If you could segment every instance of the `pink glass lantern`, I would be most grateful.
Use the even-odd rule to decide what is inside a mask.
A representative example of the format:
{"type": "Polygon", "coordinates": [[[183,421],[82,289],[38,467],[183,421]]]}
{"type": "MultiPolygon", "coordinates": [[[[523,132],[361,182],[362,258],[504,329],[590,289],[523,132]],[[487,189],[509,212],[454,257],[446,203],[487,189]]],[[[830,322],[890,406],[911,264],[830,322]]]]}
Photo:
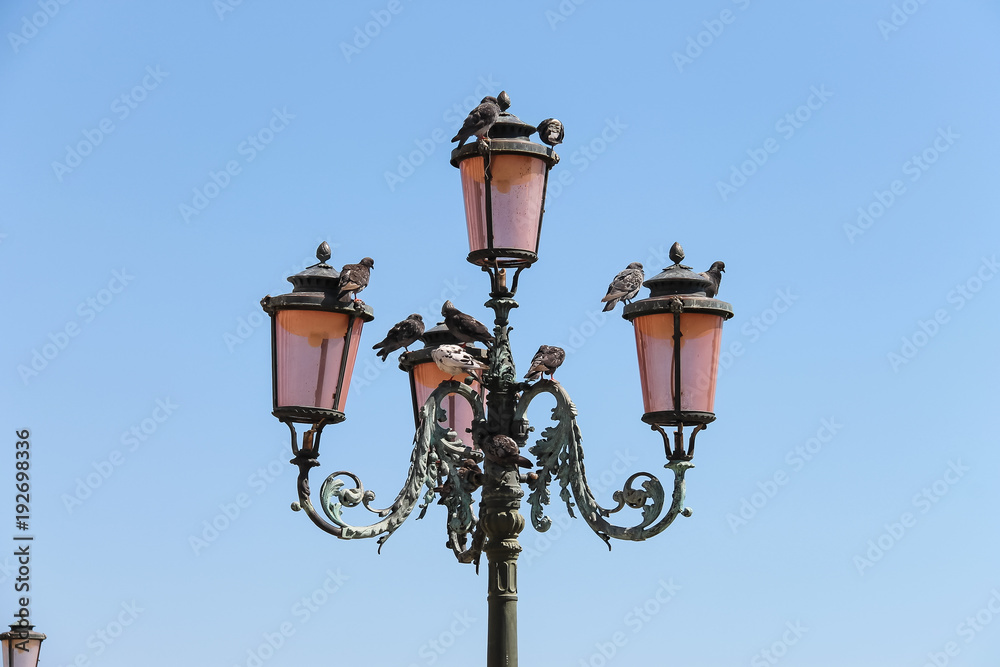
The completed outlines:
{"type": "Polygon", "coordinates": [[[319,263],[288,279],[294,286],[292,293],[262,299],[261,305],[271,315],[272,325],[273,414],[283,421],[314,424],[319,423],[336,423],[344,420],[346,400],[364,322],[373,320],[373,311],[369,306],[353,300],[339,301],[339,273],[325,262],[330,257],[329,244],[323,243],[317,253],[319,263]]]}
{"type": "Polygon", "coordinates": [[[482,266],[513,267],[527,266],[537,260],[548,172],[560,159],[553,149],[530,141],[529,136],[537,129],[504,111],[488,133],[489,143],[470,143],[452,151],[451,163],[460,169],[469,241],[469,262],[482,266]]]}
{"type": "Polygon", "coordinates": [[[645,414],[642,419],[651,425],[680,427],[707,424],[715,419],[714,400],[721,344],[722,322],[734,315],[730,304],[707,296],[706,291],[714,288],[710,280],[680,264],[681,253],[674,264],[643,284],[652,290],[650,297],[627,305],[622,315],[634,324],[645,414]]]}
{"type": "MultiPolygon", "coordinates": [[[[449,344],[459,344],[458,340],[442,324],[424,332],[422,338],[426,347],[403,354],[400,359],[400,368],[409,374],[415,421],[419,423],[419,412],[434,390],[443,382],[449,380],[451,376],[439,369],[432,359],[431,352],[440,345],[449,344]]],[[[468,448],[475,447],[470,433],[474,412],[471,405],[464,397],[450,393],[441,404],[446,413],[446,421],[441,425],[454,431],[468,448]]],[[[486,362],[486,350],[468,344],[465,349],[473,356],[481,361],[486,362]]],[[[482,393],[479,382],[474,380],[471,385],[472,390],[482,393]]]]}
{"type": "Polygon", "coordinates": [[[37,667],[40,653],[40,646],[46,635],[32,631],[34,626],[27,624],[22,625],[16,623],[10,625],[10,630],[0,634],[0,644],[3,654],[3,667],[37,667]]]}

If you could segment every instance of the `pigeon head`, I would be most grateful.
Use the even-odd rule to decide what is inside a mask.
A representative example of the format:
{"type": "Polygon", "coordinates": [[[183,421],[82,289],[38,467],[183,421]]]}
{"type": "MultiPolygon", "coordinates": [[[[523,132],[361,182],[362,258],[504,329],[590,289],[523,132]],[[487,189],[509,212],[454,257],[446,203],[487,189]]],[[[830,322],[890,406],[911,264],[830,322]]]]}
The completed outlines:
{"type": "Polygon", "coordinates": [[[369,257],[364,257],[359,263],[360,265],[365,266],[371,269],[374,268],[374,260],[369,257]]]}
{"type": "Polygon", "coordinates": [[[714,271],[725,272],[725,266],[724,262],[720,261],[716,261],[710,267],[709,271],[714,271]]]}
{"type": "Polygon", "coordinates": [[[487,96],[482,99],[481,104],[486,103],[490,103],[499,106],[499,104],[497,98],[492,96],[487,96]]]}
{"type": "Polygon", "coordinates": [[[419,314],[411,314],[407,319],[415,320],[423,322],[422,317],[420,314],[419,314]]]}
{"type": "Polygon", "coordinates": [[[454,305],[450,300],[446,300],[442,307],[441,314],[444,316],[448,316],[449,314],[457,311],[457,309],[454,305]]]}
{"type": "Polygon", "coordinates": [[[634,269],[643,270],[643,266],[641,263],[637,262],[632,262],[626,267],[629,269],[634,269]]]}

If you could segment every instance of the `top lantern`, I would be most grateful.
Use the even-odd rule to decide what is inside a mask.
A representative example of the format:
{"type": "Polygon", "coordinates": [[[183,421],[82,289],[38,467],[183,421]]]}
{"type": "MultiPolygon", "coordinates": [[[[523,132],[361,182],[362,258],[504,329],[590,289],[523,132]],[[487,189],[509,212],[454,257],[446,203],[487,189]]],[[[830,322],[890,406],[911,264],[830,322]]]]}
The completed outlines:
{"type": "MultiPolygon", "coordinates": [[[[548,171],[560,160],[553,148],[530,141],[529,137],[537,129],[505,111],[511,103],[506,93],[501,93],[497,99],[501,112],[485,138],[452,150],[451,164],[460,169],[468,231],[470,252],[467,258],[469,262],[480,266],[517,267],[528,266],[536,261],[543,213],[548,171]]],[[[558,130],[544,134],[542,139],[553,146],[562,139],[562,125],[550,118],[540,128],[551,122],[558,123],[558,130]]]]}

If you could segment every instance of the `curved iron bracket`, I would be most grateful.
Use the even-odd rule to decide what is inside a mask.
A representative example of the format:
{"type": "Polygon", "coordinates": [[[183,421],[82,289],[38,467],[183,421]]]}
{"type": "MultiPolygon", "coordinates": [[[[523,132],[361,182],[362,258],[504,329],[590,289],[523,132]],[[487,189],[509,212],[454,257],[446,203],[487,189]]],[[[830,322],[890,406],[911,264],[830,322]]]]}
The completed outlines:
{"type": "Polygon", "coordinates": [[[379,549],[419,504],[422,516],[437,493],[441,494],[440,503],[446,505],[449,511],[448,522],[449,544],[461,562],[473,562],[473,558],[465,548],[466,537],[476,528],[472,494],[479,482],[475,472],[483,457],[482,453],[465,446],[455,432],[440,426],[448,416],[441,406],[443,399],[452,394],[463,396],[472,406],[476,420],[483,417],[483,404],[480,395],[464,384],[453,381],[442,382],[421,408],[406,481],[391,505],[382,509],[372,508],[376,493],[365,489],[359,477],[349,471],[337,471],[326,477],[320,488],[319,504],[326,518],[320,515],[312,503],[308,477],[311,468],[318,466],[318,435],[322,428],[322,424],[306,432],[302,448],[297,447],[295,428],[290,424],[294,457],[290,462],[298,466],[298,501],[292,504],[293,511],[304,510],[314,524],[326,532],[342,539],[360,539],[378,536],[379,549]],[[381,520],[366,526],[353,526],[343,518],[343,509],[359,506],[379,516],[381,520]],[[348,477],[353,484],[348,487],[340,477],[348,477]]]}
{"type": "Polygon", "coordinates": [[[638,472],[629,477],[621,490],[614,493],[615,507],[608,509],[599,505],[587,484],[580,430],[576,421],[577,411],[571,399],[559,383],[543,379],[526,388],[516,408],[514,426],[524,440],[530,430],[524,415],[531,400],[541,393],[551,393],[557,401],[552,413],[556,425],[543,430],[540,439],[528,450],[536,457],[539,467],[537,480],[530,482],[531,492],[528,499],[531,509],[531,521],[536,530],[543,532],[549,529],[552,520],[544,514],[544,506],[550,504],[551,496],[548,487],[553,478],[558,478],[561,486],[560,498],[565,502],[570,515],[575,517],[571,492],[582,517],[610,547],[610,538],[639,541],[653,537],[669,527],[678,515],[691,516],[691,509],[684,507],[685,487],[684,474],[694,465],[686,460],[672,460],[664,466],[674,472],[674,485],[670,505],[661,519],[665,502],[665,491],[660,481],[649,472],[638,472]],[[626,507],[642,511],[642,520],[633,527],[621,527],[610,523],[606,518],[626,507]],[[644,477],[639,489],[634,487],[633,482],[644,477]]]}

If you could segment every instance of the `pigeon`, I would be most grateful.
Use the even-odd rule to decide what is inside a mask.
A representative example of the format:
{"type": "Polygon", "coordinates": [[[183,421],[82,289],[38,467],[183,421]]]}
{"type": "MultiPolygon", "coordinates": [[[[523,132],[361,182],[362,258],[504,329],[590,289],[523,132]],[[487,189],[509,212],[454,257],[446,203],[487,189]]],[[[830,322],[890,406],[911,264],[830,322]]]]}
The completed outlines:
{"type": "Polygon", "coordinates": [[[459,311],[449,299],[443,305],[441,312],[445,319],[445,324],[450,332],[463,344],[478,341],[488,344],[494,343],[495,339],[489,332],[486,326],[471,316],[459,311]]]}
{"type": "Polygon", "coordinates": [[[408,352],[408,346],[416,341],[423,333],[425,328],[421,314],[411,314],[404,320],[399,322],[392,327],[381,342],[374,345],[372,349],[380,349],[377,355],[382,357],[382,362],[386,361],[388,355],[402,347],[408,352]]]}
{"type": "Polygon", "coordinates": [[[451,142],[459,141],[458,148],[461,148],[470,137],[475,136],[479,139],[484,139],[499,117],[500,108],[496,97],[488,96],[483,98],[482,103],[470,112],[457,134],[452,138],[451,142]]]}
{"type": "Polygon", "coordinates": [[[609,286],[608,291],[602,302],[608,302],[602,311],[606,312],[611,311],[620,299],[628,303],[637,295],[644,279],[643,265],[638,262],[631,262],[626,269],[617,274],[609,286]]]}
{"type": "Polygon", "coordinates": [[[721,273],[725,273],[725,264],[721,261],[716,261],[711,266],[708,271],[698,274],[707,279],[711,283],[706,289],[706,296],[710,298],[714,298],[718,292],[722,277],[721,273]]]}
{"type": "Polygon", "coordinates": [[[537,131],[542,142],[554,147],[556,145],[562,143],[564,136],[564,126],[558,119],[550,118],[541,122],[537,127],[537,131]]]}
{"type": "Polygon", "coordinates": [[[365,289],[369,283],[370,271],[374,266],[374,260],[369,257],[365,257],[357,264],[348,264],[344,266],[340,274],[338,300],[342,300],[348,293],[353,293],[356,299],[357,293],[365,289]]]}
{"type": "Polygon", "coordinates": [[[487,368],[483,363],[472,357],[470,353],[459,345],[445,344],[432,350],[431,356],[437,367],[453,379],[457,376],[471,375],[482,383],[481,375],[477,375],[477,371],[481,372],[487,368]]]}
{"type": "Polygon", "coordinates": [[[541,345],[532,360],[528,372],[524,377],[529,380],[536,380],[541,378],[544,372],[552,377],[555,371],[563,362],[565,358],[565,351],[560,347],[545,345],[541,345]]]}
{"type": "Polygon", "coordinates": [[[484,440],[482,444],[482,450],[486,458],[496,463],[503,465],[515,465],[528,468],[533,467],[533,464],[527,459],[519,454],[519,449],[517,444],[511,437],[504,435],[495,435],[484,440]]]}

